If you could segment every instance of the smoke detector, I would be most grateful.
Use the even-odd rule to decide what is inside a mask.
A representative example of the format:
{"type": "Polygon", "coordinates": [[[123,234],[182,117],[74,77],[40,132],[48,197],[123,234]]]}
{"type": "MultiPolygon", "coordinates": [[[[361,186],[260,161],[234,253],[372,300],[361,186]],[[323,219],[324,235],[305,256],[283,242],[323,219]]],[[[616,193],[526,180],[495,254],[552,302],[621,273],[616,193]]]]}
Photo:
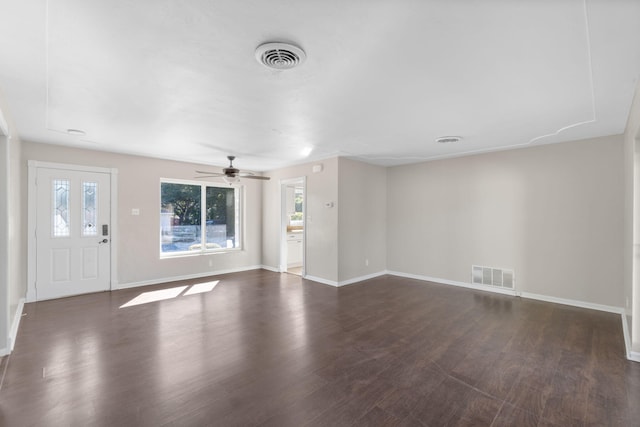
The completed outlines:
{"type": "Polygon", "coordinates": [[[435,142],[443,144],[459,142],[462,138],[463,137],[457,136],[442,136],[444,137],[440,137],[436,138],[435,142]]]}
{"type": "Polygon", "coordinates": [[[82,130],[78,129],[67,129],[67,134],[75,136],[86,136],[86,132],[82,130]]]}
{"type": "Polygon", "coordinates": [[[306,58],[305,52],[300,48],[291,44],[276,42],[271,42],[269,43],[265,43],[257,47],[255,54],[257,60],[266,67],[277,70],[285,70],[293,68],[303,63],[306,58]]]}

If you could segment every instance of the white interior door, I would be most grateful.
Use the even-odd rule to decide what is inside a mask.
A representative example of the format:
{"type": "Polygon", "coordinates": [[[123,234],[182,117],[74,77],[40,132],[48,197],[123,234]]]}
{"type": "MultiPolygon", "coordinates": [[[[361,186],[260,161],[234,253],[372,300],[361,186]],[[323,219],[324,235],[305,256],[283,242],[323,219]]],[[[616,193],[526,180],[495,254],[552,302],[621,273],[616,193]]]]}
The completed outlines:
{"type": "Polygon", "coordinates": [[[37,191],[36,236],[36,299],[41,300],[93,292],[110,290],[110,235],[111,231],[110,210],[110,175],[106,173],[47,168],[38,168],[36,184],[37,191]]]}

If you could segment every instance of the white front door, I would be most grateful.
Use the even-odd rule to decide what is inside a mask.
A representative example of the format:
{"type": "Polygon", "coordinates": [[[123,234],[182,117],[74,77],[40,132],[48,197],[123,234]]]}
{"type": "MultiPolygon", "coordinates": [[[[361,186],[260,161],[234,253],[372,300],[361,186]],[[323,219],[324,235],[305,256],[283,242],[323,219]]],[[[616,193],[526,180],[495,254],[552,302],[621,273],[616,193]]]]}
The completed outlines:
{"type": "Polygon", "coordinates": [[[41,300],[93,292],[110,290],[110,235],[111,231],[110,210],[110,174],[106,173],[38,167],[37,171],[36,190],[36,278],[35,283],[36,299],[41,300]]]}

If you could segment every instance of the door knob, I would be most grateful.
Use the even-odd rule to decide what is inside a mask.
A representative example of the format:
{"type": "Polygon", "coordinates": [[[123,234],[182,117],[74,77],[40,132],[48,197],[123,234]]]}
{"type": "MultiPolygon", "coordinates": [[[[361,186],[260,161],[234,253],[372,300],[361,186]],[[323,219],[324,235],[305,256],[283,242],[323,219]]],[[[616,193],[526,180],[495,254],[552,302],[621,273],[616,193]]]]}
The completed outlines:
{"type": "Polygon", "coordinates": [[[108,239],[104,238],[106,239],[101,240],[103,241],[98,242],[99,244],[108,243],[108,239]]]}

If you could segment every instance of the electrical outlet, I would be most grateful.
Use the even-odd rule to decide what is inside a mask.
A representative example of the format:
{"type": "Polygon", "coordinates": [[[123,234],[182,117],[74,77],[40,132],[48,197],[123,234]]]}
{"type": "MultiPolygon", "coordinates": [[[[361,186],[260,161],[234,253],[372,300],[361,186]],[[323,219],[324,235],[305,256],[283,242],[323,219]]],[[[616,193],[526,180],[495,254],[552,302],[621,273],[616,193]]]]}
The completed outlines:
{"type": "Polygon", "coordinates": [[[212,267],[213,265],[213,261],[211,258],[208,262],[209,267],[212,267]]]}
{"type": "Polygon", "coordinates": [[[365,266],[369,266],[369,260],[367,259],[365,259],[365,266]]]}

